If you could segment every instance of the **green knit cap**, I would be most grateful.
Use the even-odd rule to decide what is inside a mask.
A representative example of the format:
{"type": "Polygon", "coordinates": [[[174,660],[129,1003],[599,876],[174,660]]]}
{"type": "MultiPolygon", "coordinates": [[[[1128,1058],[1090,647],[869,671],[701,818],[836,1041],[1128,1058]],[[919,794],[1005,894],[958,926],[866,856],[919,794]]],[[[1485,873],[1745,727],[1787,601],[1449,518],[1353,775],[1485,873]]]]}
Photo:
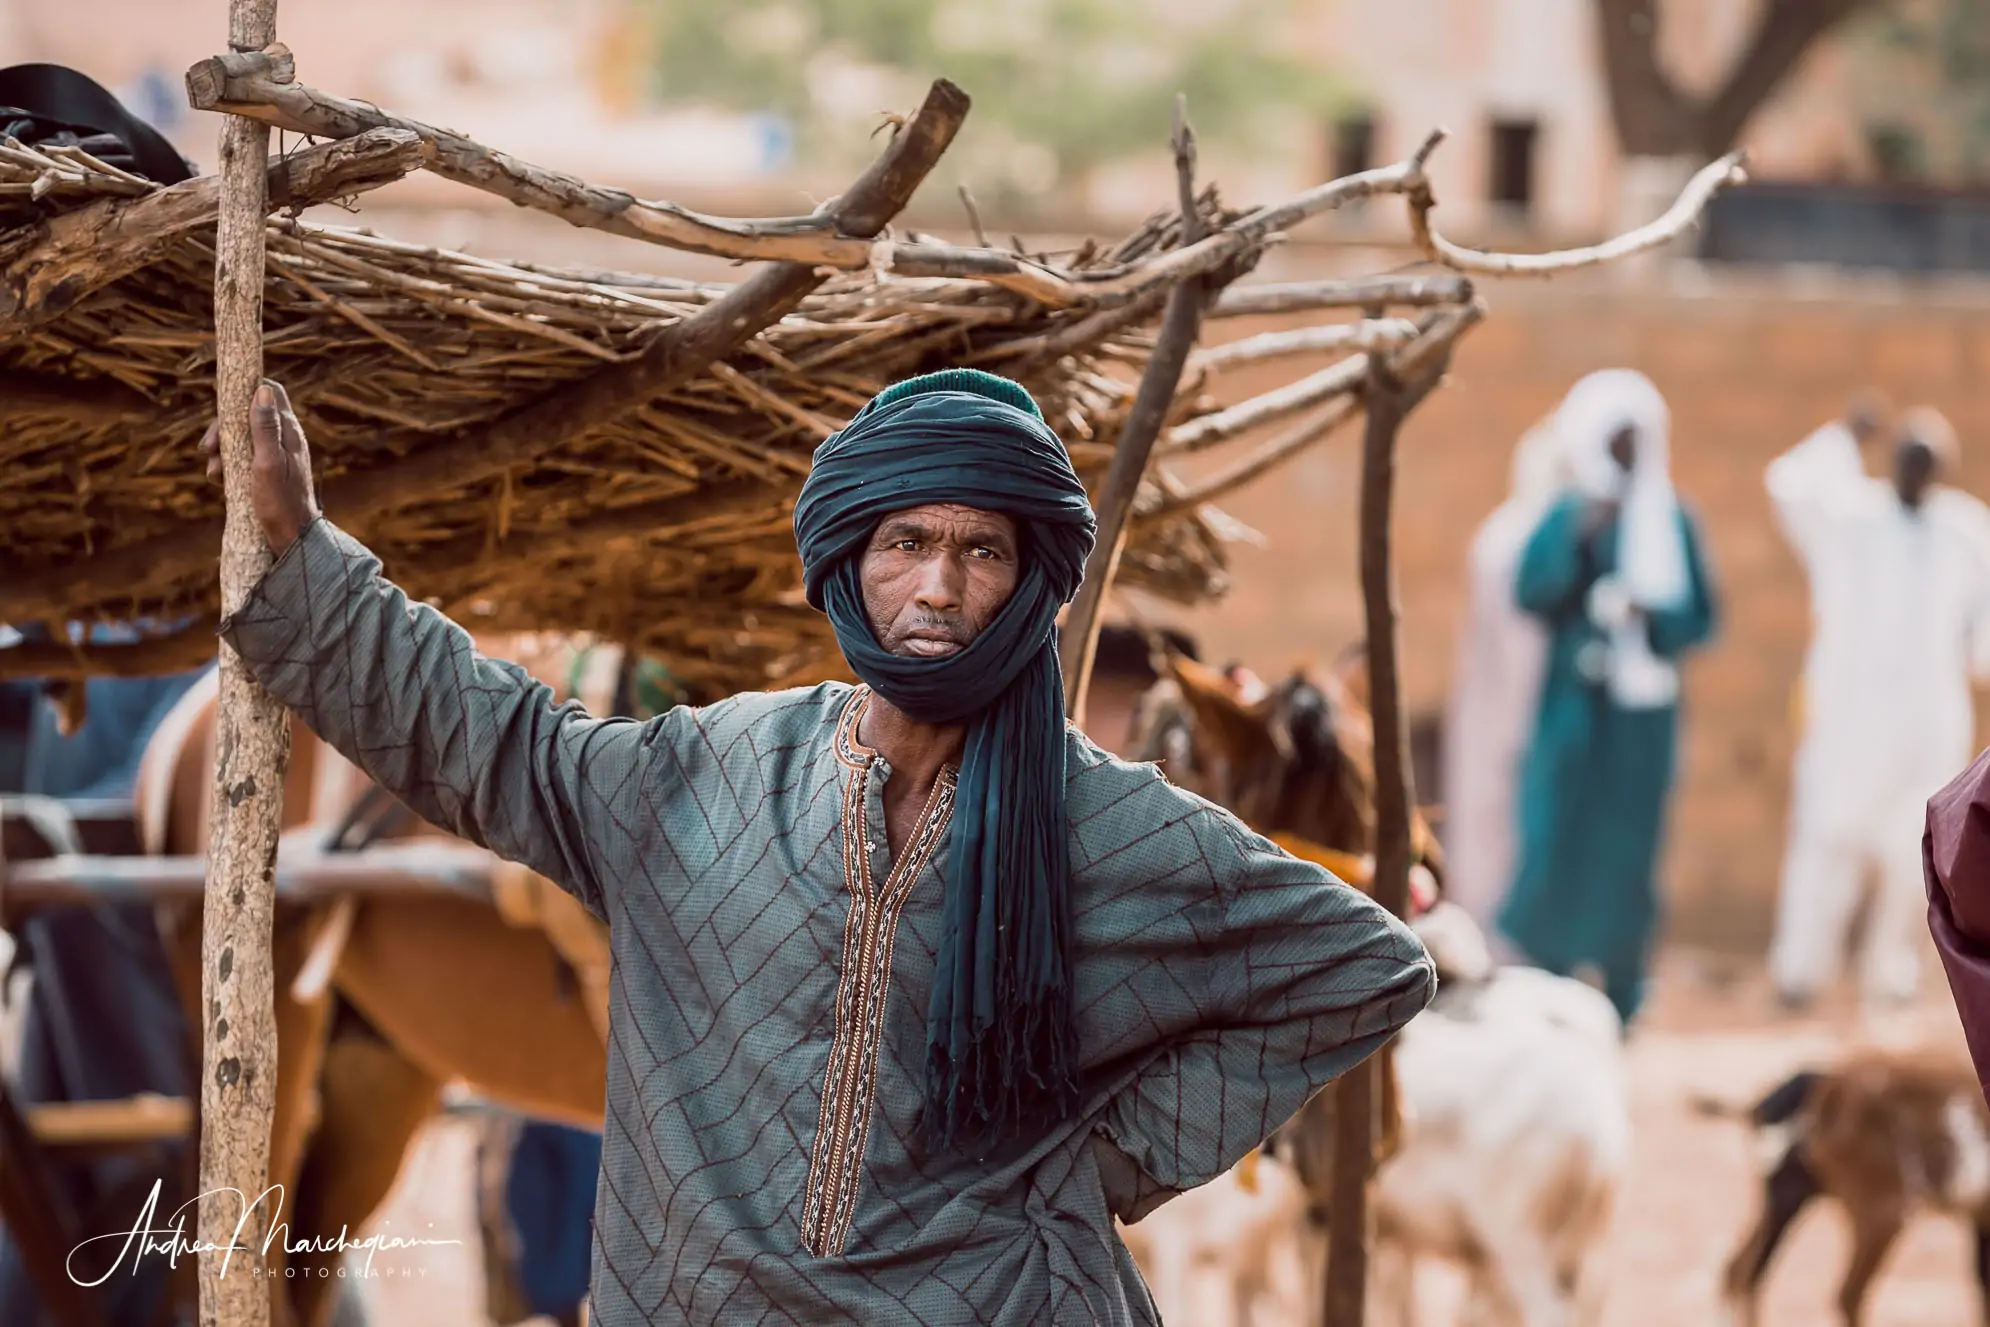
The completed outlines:
{"type": "Polygon", "coordinates": [[[929,373],[901,381],[887,388],[867,403],[866,410],[879,410],[907,397],[936,392],[952,391],[976,394],[1002,403],[1040,419],[1044,418],[1042,412],[1027,390],[1015,380],[973,368],[954,368],[929,373]]]}

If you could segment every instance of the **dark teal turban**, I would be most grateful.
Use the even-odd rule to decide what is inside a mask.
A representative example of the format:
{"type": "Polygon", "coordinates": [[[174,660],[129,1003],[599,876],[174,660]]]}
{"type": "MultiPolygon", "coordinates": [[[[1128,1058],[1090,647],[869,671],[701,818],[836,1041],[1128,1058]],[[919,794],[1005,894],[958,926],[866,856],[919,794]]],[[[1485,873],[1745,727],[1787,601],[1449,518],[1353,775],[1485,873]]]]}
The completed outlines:
{"type": "Polygon", "coordinates": [[[952,820],[941,939],[929,1012],[925,1126],[938,1148],[974,1153],[1035,1132],[1068,1117],[1077,1103],[1065,776],[1065,715],[1054,618],[1078,588],[1095,533],[1094,515],[1067,453],[1026,391],[1015,382],[973,370],[949,370],[901,382],[878,395],[818,448],[794,513],[808,601],[829,616],[846,659],[879,696],[917,721],[968,725],[952,820]],[[1019,578],[1013,595],[970,646],[944,658],[896,657],[878,643],[867,616],[860,578],[861,554],[883,517],[929,503],[954,503],[1010,516],[1019,526],[1019,578]]]}

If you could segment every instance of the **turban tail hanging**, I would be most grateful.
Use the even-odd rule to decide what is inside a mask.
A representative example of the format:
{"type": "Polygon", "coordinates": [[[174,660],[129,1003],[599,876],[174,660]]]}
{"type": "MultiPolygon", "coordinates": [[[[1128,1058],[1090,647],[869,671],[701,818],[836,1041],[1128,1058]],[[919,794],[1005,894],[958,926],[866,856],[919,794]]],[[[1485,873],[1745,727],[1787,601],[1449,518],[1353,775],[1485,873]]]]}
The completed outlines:
{"type": "Polygon", "coordinates": [[[1077,588],[1096,532],[1093,512],[1065,450],[1023,387],[975,370],[949,370],[899,383],[876,397],[819,447],[794,513],[809,603],[828,614],[846,660],[879,696],[917,721],[968,725],[951,831],[942,931],[929,1013],[925,1125],[941,1149],[979,1150],[1067,1117],[1077,1105],[1077,1052],[1071,964],[1068,841],[1064,797],[1065,718],[1054,618],[1077,588]],[[860,578],[861,554],[879,522],[889,514],[928,503],[954,503],[1006,514],[1019,524],[1022,563],[1013,596],[969,647],[943,659],[901,657],[880,647],[867,618],[860,578]]]}

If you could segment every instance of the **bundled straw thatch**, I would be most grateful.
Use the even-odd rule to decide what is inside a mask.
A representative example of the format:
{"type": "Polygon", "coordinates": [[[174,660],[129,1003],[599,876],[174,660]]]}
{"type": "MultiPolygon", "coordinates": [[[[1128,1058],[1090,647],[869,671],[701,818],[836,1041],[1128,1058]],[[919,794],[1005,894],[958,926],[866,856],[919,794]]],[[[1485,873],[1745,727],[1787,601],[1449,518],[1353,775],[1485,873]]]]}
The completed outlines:
{"type": "MultiPolygon", "coordinates": [[[[1066,356],[1007,352],[1050,329],[1052,318],[968,280],[873,281],[860,276],[831,282],[729,361],[612,426],[580,435],[542,462],[369,519],[362,532],[402,584],[479,627],[590,630],[651,647],[696,673],[719,671],[735,682],[806,668],[828,641],[822,620],[797,602],[798,567],[789,524],[790,500],[815,445],[884,384],[930,368],[983,360],[1024,380],[1088,474],[1101,470],[1143,352],[1137,341],[1113,336],[1066,356]]],[[[720,290],[652,277],[546,270],[405,245],[360,232],[280,220],[269,227],[265,322],[267,367],[298,403],[325,483],[477,425],[632,353],[664,327],[711,302],[720,290]]],[[[0,528],[16,589],[89,565],[94,555],[216,517],[219,494],[203,475],[195,446],[212,413],[211,233],[193,233],[158,260],[0,351],[9,398],[0,408],[0,528]]],[[[1125,561],[1125,578],[1175,600],[1196,601],[1223,588],[1219,541],[1192,511],[1145,530],[1125,561]]],[[[58,600],[61,618],[198,615],[212,609],[212,559],[108,583],[84,578],[58,600]]],[[[55,210],[128,185],[91,171],[41,200],[55,210]]],[[[1106,258],[1167,242],[1166,226],[1154,226],[1106,258]]],[[[29,183],[28,166],[0,160],[0,186],[29,183]]]]}

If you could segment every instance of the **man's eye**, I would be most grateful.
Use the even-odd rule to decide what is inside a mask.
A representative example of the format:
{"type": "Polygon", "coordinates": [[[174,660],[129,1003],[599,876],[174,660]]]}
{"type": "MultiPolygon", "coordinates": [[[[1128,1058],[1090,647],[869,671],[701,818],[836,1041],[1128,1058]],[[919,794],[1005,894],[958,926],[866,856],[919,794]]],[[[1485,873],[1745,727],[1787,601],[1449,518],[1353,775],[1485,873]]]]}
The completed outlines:
{"type": "Polygon", "coordinates": [[[905,552],[916,551],[918,544],[917,539],[903,538],[895,541],[892,546],[896,550],[905,552]]]}
{"type": "Polygon", "coordinates": [[[999,551],[987,546],[977,546],[971,550],[972,556],[986,560],[1000,557],[999,551]]]}

